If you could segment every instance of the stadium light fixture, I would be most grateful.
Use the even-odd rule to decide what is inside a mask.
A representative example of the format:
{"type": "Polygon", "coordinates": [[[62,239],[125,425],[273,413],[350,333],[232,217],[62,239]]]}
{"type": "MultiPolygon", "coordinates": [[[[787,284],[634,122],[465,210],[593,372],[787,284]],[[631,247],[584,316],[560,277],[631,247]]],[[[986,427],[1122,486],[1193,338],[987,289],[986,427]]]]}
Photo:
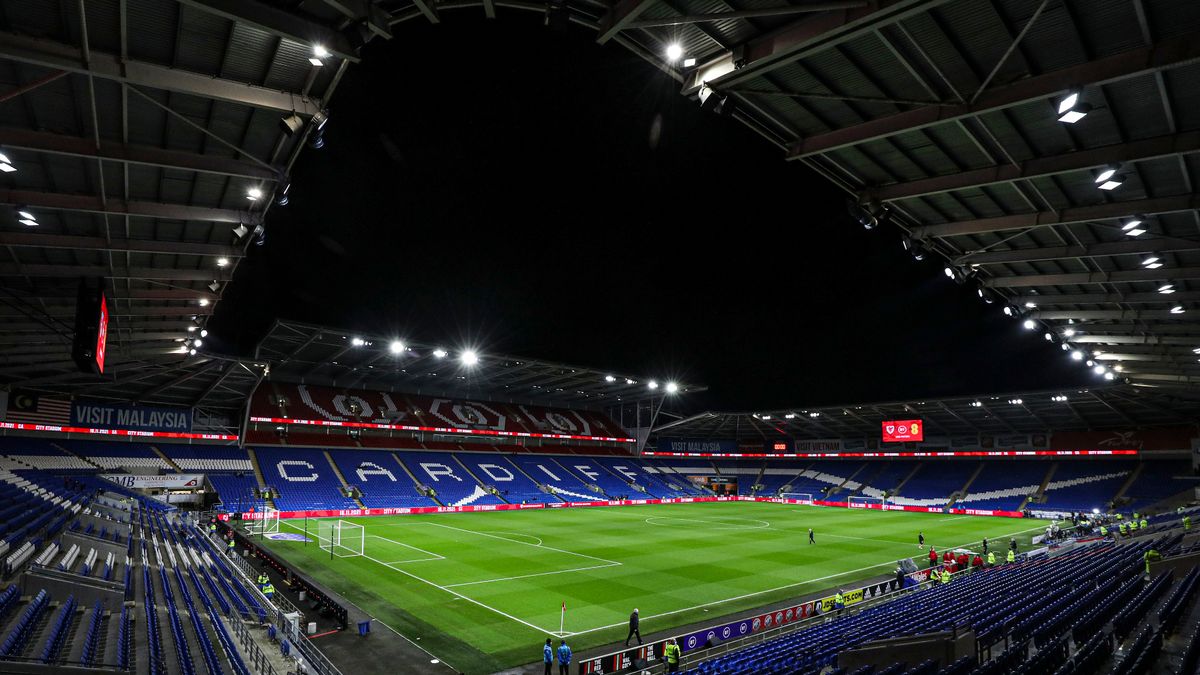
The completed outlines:
{"type": "Polygon", "coordinates": [[[954,270],[948,266],[944,268],[944,273],[946,277],[953,280],[955,276],[954,270]]]}
{"type": "Polygon", "coordinates": [[[614,376],[610,375],[606,375],[605,378],[604,378],[606,382],[611,383],[615,382],[616,378],[614,376]]]}
{"type": "Polygon", "coordinates": [[[683,60],[683,68],[690,68],[695,66],[697,62],[696,58],[692,57],[683,60]]]}
{"type": "Polygon", "coordinates": [[[1037,307],[1037,306],[1036,302],[1028,301],[1027,301],[1024,306],[1028,309],[1033,309],[1037,307]]]}
{"type": "Polygon", "coordinates": [[[1002,309],[1003,313],[1007,316],[1013,316],[1016,314],[1016,310],[1011,306],[1007,305],[1002,309]]]}
{"type": "Polygon", "coordinates": [[[232,229],[233,233],[237,239],[241,239],[245,237],[249,232],[249,228],[244,224],[239,224],[232,229]]]}
{"type": "Polygon", "coordinates": [[[1071,358],[1076,361],[1080,361],[1083,360],[1084,355],[1082,351],[1078,350],[1071,351],[1071,358]]]}
{"type": "Polygon", "coordinates": [[[683,47],[678,43],[671,43],[666,49],[666,57],[668,61],[673,63],[679,60],[683,55],[683,47]]]}
{"type": "Polygon", "coordinates": [[[218,292],[220,285],[219,281],[214,280],[214,281],[207,285],[207,288],[214,293],[218,292]]]}
{"type": "Polygon", "coordinates": [[[359,337],[353,337],[351,340],[351,345],[356,347],[360,347],[365,345],[366,343],[364,339],[359,337]]]}
{"type": "Polygon", "coordinates": [[[1099,509],[1094,507],[1091,512],[1095,515],[1097,515],[1101,512],[1100,511],[1099,509]]]}
{"type": "Polygon", "coordinates": [[[315,44],[313,48],[312,56],[309,58],[309,62],[315,67],[319,67],[324,66],[323,59],[328,57],[330,53],[322,44],[315,44]]]}
{"type": "Polygon", "coordinates": [[[970,404],[971,407],[976,407],[974,408],[982,407],[982,402],[977,400],[976,401],[972,401],[970,404]]]}
{"type": "Polygon", "coordinates": [[[678,392],[678,387],[677,383],[673,382],[668,382],[666,385],[666,392],[669,394],[673,394],[678,392]]]}
{"type": "Polygon", "coordinates": [[[1181,305],[1176,305],[1170,309],[1170,314],[1181,314],[1185,312],[1185,308],[1181,305]]]}
{"type": "Polygon", "coordinates": [[[438,348],[433,351],[433,356],[438,359],[446,358],[447,353],[444,349],[438,348]]]}
{"type": "Polygon", "coordinates": [[[197,330],[197,326],[193,325],[189,325],[186,329],[188,333],[194,332],[197,330]]]}
{"type": "Polygon", "coordinates": [[[204,307],[208,306],[210,301],[206,298],[200,298],[198,301],[199,306],[204,307]]]}
{"type": "Polygon", "coordinates": [[[471,349],[467,349],[462,352],[460,356],[460,360],[462,364],[469,367],[478,364],[479,361],[479,357],[477,352],[471,349]]]}
{"type": "Polygon", "coordinates": [[[1060,100],[1058,107],[1058,121],[1066,123],[1073,124],[1084,118],[1092,110],[1092,106],[1085,102],[1080,102],[1080,90],[1074,89],[1067,94],[1064,98],[1060,100]]]}
{"type": "Polygon", "coordinates": [[[1115,177],[1120,169],[1120,164],[1109,164],[1095,175],[1094,182],[1099,185],[1104,183],[1115,177]]]}
{"type": "Polygon", "coordinates": [[[793,413],[788,413],[784,415],[784,418],[790,420],[795,418],[797,416],[793,413]]]}
{"type": "Polygon", "coordinates": [[[648,388],[652,390],[656,390],[659,386],[659,384],[654,380],[650,380],[648,383],[648,388]]]}
{"type": "Polygon", "coordinates": [[[15,166],[6,154],[0,153],[0,172],[7,173],[11,173],[17,170],[15,166]]]}
{"type": "Polygon", "coordinates": [[[1100,364],[1096,364],[1092,371],[1098,375],[1102,375],[1107,370],[1104,366],[1100,364]]]}
{"type": "Polygon", "coordinates": [[[1107,372],[1105,373],[1104,374],[1104,379],[1110,381],[1115,379],[1115,376],[1113,372],[1107,372]]]}
{"type": "Polygon", "coordinates": [[[40,224],[36,220],[32,219],[20,219],[19,222],[23,225],[27,227],[36,227],[40,224]]]}
{"type": "Polygon", "coordinates": [[[1023,403],[1023,399],[1019,398],[1013,398],[1015,399],[1010,399],[1008,402],[1013,405],[1022,405],[1023,403]]]}
{"type": "Polygon", "coordinates": [[[1028,330],[1033,330],[1037,327],[1037,323],[1031,319],[1026,319],[1023,323],[1024,328],[1028,330]]]}
{"type": "Polygon", "coordinates": [[[761,415],[760,418],[762,420],[769,420],[773,417],[770,415],[761,415]]]}
{"type": "Polygon", "coordinates": [[[1044,333],[1044,339],[1047,341],[1053,341],[1054,337],[1052,333],[1048,332],[1044,333]]]}
{"type": "Polygon", "coordinates": [[[1063,335],[1066,337],[1073,337],[1076,333],[1075,329],[1069,328],[1068,328],[1063,331],[1063,335]]]}
{"type": "Polygon", "coordinates": [[[822,414],[818,411],[814,411],[809,413],[809,417],[812,418],[816,418],[820,416],[822,414]]]}
{"type": "Polygon", "coordinates": [[[1141,264],[1148,267],[1160,261],[1160,257],[1152,255],[1143,260],[1141,264]]]}
{"type": "Polygon", "coordinates": [[[203,341],[200,339],[197,339],[193,340],[192,345],[195,348],[201,348],[203,345],[203,341]]]}
{"type": "Polygon", "coordinates": [[[1171,294],[1175,292],[1173,284],[1165,284],[1157,289],[1160,294],[1171,294]]]}
{"type": "Polygon", "coordinates": [[[222,257],[216,260],[216,264],[219,268],[223,268],[229,266],[229,259],[222,257]]]}
{"type": "Polygon", "coordinates": [[[257,187],[253,187],[248,189],[246,194],[247,198],[253,201],[261,198],[263,194],[262,190],[257,187]]]}
{"type": "Polygon", "coordinates": [[[23,219],[36,220],[36,216],[31,212],[27,210],[22,209],[17,212],[19,217],[23,219]]]}
{"type": "Polygon", "coordinates": [[[397,355],[404,353],[406,349],[406,346],[404,342],[399,340],[394,340],[389,344],[389,349],[390,353],[397,355]]]}
{"type": "Polygon", "coordinates": [[[200,336],[201,338],[205,338],[209,335],[207,329],[201,329],[200,332],[200,336]]]}
{"type": "Polygon", "coordinates": [[[194,348],[192,348],[189,350],[189,354],[193,356],[195,356],[197,352],[198,351],[194,348]]]}

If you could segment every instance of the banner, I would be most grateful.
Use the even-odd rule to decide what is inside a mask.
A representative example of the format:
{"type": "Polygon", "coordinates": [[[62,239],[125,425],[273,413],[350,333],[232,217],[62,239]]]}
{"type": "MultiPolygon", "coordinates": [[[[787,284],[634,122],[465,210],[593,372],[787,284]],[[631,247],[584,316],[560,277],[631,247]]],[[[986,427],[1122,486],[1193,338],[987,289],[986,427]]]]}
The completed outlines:
{"type": "Polygon", "coordinates": [[[737,452],[736,440],[693,440],[674,438],[658,438],[658,450],[666,452],[737,452]]]}
{"type": "Polygon", "coordinates": [[[128,488],[145,489],[181,489],[198,488],[203,486],[204,476],[200,474],[174,474],[152,475],[117,474],[101,474],[101,477],[128,488]]]}
{"type": "Polygon", "coordinates": [[[1054,433],[1051,439],[1053,447],[1068,448],[1133,448],[1145,451],[1188,451],[1192,446],[1192,439],[1197,435],[1193,427],[1173,427],[1175,428],[1149,429],[1123,432],[1119,431],[1099,432],[1087,431],[1054,433]]]}
{"type": "Polygon", "coordinates": [[[95,428],[163,432],[188,433],[192,432],[193,412],[191,408],[176,408],[130,405],[102,402],[76,401],[71,404],[70,425],[95,428]]]}

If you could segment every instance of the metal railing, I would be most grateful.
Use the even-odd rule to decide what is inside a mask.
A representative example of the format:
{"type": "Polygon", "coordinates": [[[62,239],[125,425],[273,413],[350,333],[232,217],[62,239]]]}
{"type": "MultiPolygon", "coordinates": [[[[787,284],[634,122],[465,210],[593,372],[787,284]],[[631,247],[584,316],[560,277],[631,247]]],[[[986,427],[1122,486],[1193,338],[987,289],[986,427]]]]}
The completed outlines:
{"type": "Polygon", "coordinates": [[[275,670],[268,657],[251,634],[251,630],[244,621],[232,620],[227,622],[232,628],[242,646],[241,650],[248,665],[263,675],[277,675],[277,671],[275,670]]]}

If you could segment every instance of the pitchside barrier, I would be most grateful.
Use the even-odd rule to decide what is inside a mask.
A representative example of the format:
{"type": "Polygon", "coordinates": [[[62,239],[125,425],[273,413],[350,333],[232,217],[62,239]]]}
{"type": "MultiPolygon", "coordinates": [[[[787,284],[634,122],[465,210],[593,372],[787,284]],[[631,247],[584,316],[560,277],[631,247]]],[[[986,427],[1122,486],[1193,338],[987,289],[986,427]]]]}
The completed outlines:
{"type": "MultiPolygon", "coordinates": [[[[749,644],[768,641],[786,633],[802,629],[837,615],[834,605],[834,595],[684,634],[673,636],[684,654],[680,667],[742,648],[749,644]]],[[[616,675],[650,669],[663,664],[663,656],[668,637],[654,642],[589,659],[579,660],[578,675],[616,675]]],[[[910,580],[902,589],[890,590],[892,580],[882,581],[842,593],[846,612],[855,612],[893,599],[919,589],[924,582],[928,581],[931,570],[942,570],[940,565],[934,568],[922,569],[905,576],[910,580]]]]}
{"type": "MultiPolygon", "coordinates": [[[[567,508],[715,502],[745,501],[808,505],[828,507],[965,515],[992,516],[1018,518],[1025,517],[1023,512],[1013,511],[931,507],[821,500],[789,499],[769,497],[732,496],[714,497],[691,497],[664,499],[624,500],[524,504],[470,505],[462,506],[376,508],[331,510],[278,511],[278,517],[282,519],[383,516],[521,510],[551,508],[567,508]]],[[[244,520],[259,520],[265,516],[260,512],[248,512],[241,515],[244,520]]],[[[228,514],[224,514],[223,520],[228,520],[228,514]]]]}

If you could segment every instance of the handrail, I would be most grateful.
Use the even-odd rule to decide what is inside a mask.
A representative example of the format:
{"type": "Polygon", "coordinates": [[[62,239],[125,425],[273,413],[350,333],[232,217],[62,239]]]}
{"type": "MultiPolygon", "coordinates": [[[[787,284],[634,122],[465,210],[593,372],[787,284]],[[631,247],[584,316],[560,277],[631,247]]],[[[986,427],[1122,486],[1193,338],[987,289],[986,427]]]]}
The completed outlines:
{"type": "Polygon", "coordinates": [[[258,672],[264,675],[278,675],[269,659],[251,635],[249,629],[243,621],[234,620],[226,623],[233,626],[233,630],[252,664],[258,672]]]}

